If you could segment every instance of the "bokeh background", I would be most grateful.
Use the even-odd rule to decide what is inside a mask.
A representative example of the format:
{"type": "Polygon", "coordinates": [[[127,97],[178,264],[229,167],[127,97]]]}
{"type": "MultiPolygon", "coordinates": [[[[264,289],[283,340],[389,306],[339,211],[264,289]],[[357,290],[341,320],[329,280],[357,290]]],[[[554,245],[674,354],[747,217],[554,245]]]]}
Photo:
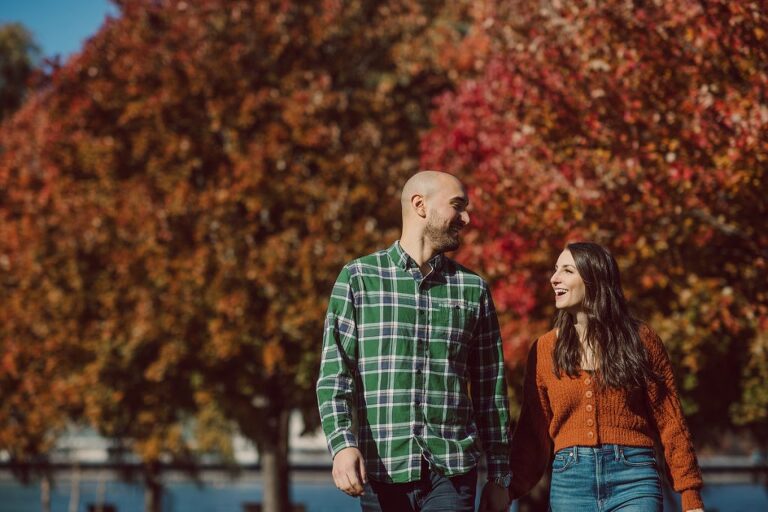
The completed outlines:
{"type": "MultiPolygon", "coordinates": [[[[675,364],[683,405],[701,458],[732,452],[763,463],[768,443],[768,199],[768,5],[763,1],[539,0],[317,0],[119,0],[113,3],[94,2],[82,11],[95,16],[91,37],[71,48],[44,38],[65,31],[67,18],[32,32],[0,14],[0,444],[5,466],[24,482],[48,482],[58,469],[51,455],[72,428],[91,429],[134,467],[147,491],[144,508],[161,511],[165,470],[182,468],[191,479],[210,463],[237,469],[235,438],[245,438],[257,448],[265,511],[288,509],[290,416],[300,412],[302,431],[314,434],[319,424],[314,392],[327,296],[344,262],[390,244],[399,234],[399,188],[418,168],[446,169],[469,186],[472,223],[455,258],[490,280],[502,327],[514,417],[518,410],[523,364],[530,343],[549,328],[554,309],[548,279],[555,258],[568,240],[591,239],[610,247],[621,265],[625,288],[637,314],[659,331],[675,364]]],[[[40,492],[44,510],[51,493],[40,492]]]]}

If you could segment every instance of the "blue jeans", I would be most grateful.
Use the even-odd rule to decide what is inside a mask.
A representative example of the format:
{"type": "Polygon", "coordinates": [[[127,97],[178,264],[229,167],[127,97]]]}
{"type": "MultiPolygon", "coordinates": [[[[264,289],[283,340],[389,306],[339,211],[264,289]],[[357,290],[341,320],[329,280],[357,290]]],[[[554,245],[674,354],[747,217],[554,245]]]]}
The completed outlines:
{"type": "Polygon", "coordinates": [[[619,445],[602,445],[597,447],[571,447],[557,451],[553,462],[550,492],[550,511],[555,512],[569,512],[573,511],[586,512],[663,512],[663,496],[653,448],[623,446],[619,445]]]}
{"type": "Polygon", "coordinates": [[[372,481],[366,484],[364,494],[361,498],[361,507],[363,512],[470,512],[474,511],[477,482],[477,472],[476,468],[465,474],[451,477],[443,476],[430,470],[426,464],[422,464],[422,477],[418,481],[406,483],[383,483],[372,481]]]}

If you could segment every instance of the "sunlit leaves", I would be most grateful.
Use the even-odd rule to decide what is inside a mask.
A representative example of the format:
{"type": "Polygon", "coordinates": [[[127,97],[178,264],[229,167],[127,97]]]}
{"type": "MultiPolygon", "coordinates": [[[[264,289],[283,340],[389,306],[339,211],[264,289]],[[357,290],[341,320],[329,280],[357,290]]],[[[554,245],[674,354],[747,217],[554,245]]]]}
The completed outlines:
{"type": "Polygon", "coordinates": [[[472,185],[470,194],[476,207],[472,219],[479,233],[463,254],[490,274],[501,309],[510,361],[520,361],[533,336],[547,328],[553,310],[548,278],[553,261],[567,241],[588,238],[608,245],[622,265],[626,289],[639,313],[662,331],[681,372],[686,404],[696,430],[714,432],[733,423],[766,425],[757,412],[765,401],[756,383],[766,368],[765,352],[758,349],[765,333],[766,295],[762,286],[768,243],[765,232],[768,149],[768,73],[768,54],[763,40],[768,24],[768,12],[760,2],[531,2],[522,0],[514,2],[484,2],[484,15],[477,16],[472,31],[484,33],[490,42],[482,48],[462,47],[480,67],[452,93],[441,96],[432,117],[434,128],[423,140],[423,163],[461,172],[472,185]],[[724,380],[727,374],[729,385],[713,389],[710,383],[724,380]]]}
{"type": "MultiPolygon", "coordinates": [[[[53,76],[51,88],[34,99],[1,136],[4,152],[0,157],[1,265],[5,271],[2,336],[3,366],[9,374],[43,384],[65,382],[76,390],[71,408],[36,389],[40,399],[61,410],[40,424],[40,438],[66,417],[90,423],[102,434],[127,441],[146,462],[188,457],[209,450],[232,454],[224,439],[236,429],[260,443],[272,443],[265,416],[278,408],[303,408],[310,424],[316,421],[314,387],[324,312],[333,280],[345,261],[393,242],[399,227],[398,191],[403,181],[418,168],[419,133],[427,127],[432,96],[449,86],[445,49],[459,40],[468,2],[312,2],[210,0],[165,2],[122,0],[120,17],[112,20],[74,57],[53,76]],[[61,361],[46,374],[30,361],[46,369],[49,361],[61,361]],[[25,348],[17,357],[11,348],[25,348]]],[[[0,401],[5,407],[28,396],[6,386],[0,401]]]]}

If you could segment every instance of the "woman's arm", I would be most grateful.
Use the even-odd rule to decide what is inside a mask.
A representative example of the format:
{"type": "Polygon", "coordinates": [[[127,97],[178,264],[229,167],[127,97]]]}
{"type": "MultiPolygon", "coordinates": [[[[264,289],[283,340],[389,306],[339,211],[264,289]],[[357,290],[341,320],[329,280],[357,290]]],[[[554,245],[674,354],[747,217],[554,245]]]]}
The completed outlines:
{"type": "Polygon", "coordinates": [[[683,511],[698,511],[704,509],[700,494],[702,483],[701,472],[696,457],[691,437],[681,407],[670,360],[662,342],[658,335],[645,325],[640,332],[648,351],[649,361],[654,371],[660,378],[648,384],[646,396],[649,410],[659,433],[671,482],[675,491],[681,493],[683,511]]]}
{"type": "Polygon", "coordinates": [[[512,498],[516,499],[530,491],[540,479],[548,466],[552,448],[552,442],[549,436],[549,426],[552,415],[545,388],[540,385],[538,377],[538,351],[539,341],[532,345],[529,354],[525,374],[523,393],[523,401],[521,411],[511,443],[511,460],[512,480],[510,491],[512,498]]]}

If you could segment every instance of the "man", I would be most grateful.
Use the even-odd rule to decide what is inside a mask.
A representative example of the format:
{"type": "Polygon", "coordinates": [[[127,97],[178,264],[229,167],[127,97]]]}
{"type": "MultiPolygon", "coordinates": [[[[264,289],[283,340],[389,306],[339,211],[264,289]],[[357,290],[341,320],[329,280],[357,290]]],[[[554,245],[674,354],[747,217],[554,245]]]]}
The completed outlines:
{"type": "Polygon", "coordinates": [[[351,496],[361,496],[362,511],[474,511],[477,465],[482,449],[487,457],[489,478],[481,496],[481,511],[506,511],[510,478],[508,432],[509,417],[500,336],[493,302],[486,281],[442,254],[459,248],[459,233],[469,222],[467,193],[458,179],[446,173],[422,170],[406,182],[401,195],[403,229],[401,239],[387,249],[348,263],[342,270],[334,286],[327,312],[317,393],[322,424],[333,459],[333,478],[337,487],[351,496]]]}

